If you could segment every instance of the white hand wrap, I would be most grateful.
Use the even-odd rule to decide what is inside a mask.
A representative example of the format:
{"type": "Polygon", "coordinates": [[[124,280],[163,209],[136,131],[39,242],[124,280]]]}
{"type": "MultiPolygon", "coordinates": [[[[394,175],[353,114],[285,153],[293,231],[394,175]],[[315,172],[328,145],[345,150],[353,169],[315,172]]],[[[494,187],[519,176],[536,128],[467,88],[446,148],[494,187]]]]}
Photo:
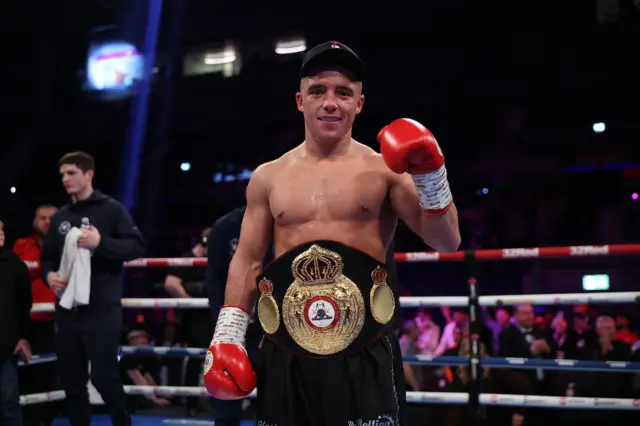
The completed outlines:
{"type": "Polygon", "coordinates": [[[437,170],[433,172],[425,174],[410,174],[413,180],[420,198],[420,204],[424,211],[437,211],[446,209],[452,202],[452,196],[447,178],[447,173],[444,165],[437,170]]]}
{"type": "Polygon", "coordinates": [[[211,344],[212,345],[219,343],[229,343],[238,345],[244,347],[246,334],[251,318],[251,316],[240,308],[227,306],[221,309],[215,329],[211,344]]]}

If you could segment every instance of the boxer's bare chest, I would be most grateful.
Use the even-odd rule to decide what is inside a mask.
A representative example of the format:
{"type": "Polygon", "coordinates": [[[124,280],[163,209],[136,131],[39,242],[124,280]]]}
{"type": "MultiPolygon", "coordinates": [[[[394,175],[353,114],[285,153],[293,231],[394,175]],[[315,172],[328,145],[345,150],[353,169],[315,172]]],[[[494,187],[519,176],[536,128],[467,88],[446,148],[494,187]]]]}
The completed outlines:
{"type": "Polygon", "coordinates": [[[302,163],[285,167],[275,176],[269,198],[270,207],[277,226],[294,226],[303,224],[360,221],[376,220],[380,218],[381,210],[387,199],[388,185],[383,173],[360,159],[346,161],[308,164],[302,163]]]}

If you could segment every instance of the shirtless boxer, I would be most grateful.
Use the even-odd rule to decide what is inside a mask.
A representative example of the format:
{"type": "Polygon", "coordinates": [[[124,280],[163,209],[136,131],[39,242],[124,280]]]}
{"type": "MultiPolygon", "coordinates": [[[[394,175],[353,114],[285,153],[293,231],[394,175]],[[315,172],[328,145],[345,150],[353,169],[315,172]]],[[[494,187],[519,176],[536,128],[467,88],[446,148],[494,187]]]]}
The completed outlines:
{"type": "Polygon", "coordinates": [[[390,323],[396,308],[383,261],[399,217],[435,251],[454,252],[460,244],[457,212],[450,193],[441,152],[433,135],[419,123],[406,119],[395,120],[378,134],[382,155],[352,139],[352,123],[363,107],[362,84],[365,66],[352,50],[340,43],[328,41],[309,50],[302,65],[300,92],[296,94],[296,103],[305,120],[305,141],[278,159],[260,166],[254,173],[247,188],[247,205],[237,249],[230,266],[225,299],[205,362],[205,382],[210,395],[220,399],[243,399],[257,386],[256,420],[258,425],[297,426],[368,424],[400,425],[405,397],[402,360],[397,339],[392,333],[390,323]],[[266,335],[261,351],[261,360],[254,373],[244,348],[245,334],[257,301],[258,317],[266,335]],[[263,269],[262,260],[273,237],[276,259],[263,269]]]}

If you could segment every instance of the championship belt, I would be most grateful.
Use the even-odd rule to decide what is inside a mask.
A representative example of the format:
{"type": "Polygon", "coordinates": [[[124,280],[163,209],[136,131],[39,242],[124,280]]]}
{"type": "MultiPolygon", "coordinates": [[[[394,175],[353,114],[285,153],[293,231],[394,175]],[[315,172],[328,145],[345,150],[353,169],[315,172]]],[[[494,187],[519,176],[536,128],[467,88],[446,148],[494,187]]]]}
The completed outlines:
{"type": "Polygon", "coordinates": [[[259,320],[267,337],[295,353],[304,356],[324,356],[355,352],[361,350],[376,339],[391,321],[395,310],[395,298],[387,283],[388,275],[384,266],[367,254],[333,241],[317,241],[298,246],[274,260],[259,278],[258,287],[260,294],[257,307],[259,320]]]}

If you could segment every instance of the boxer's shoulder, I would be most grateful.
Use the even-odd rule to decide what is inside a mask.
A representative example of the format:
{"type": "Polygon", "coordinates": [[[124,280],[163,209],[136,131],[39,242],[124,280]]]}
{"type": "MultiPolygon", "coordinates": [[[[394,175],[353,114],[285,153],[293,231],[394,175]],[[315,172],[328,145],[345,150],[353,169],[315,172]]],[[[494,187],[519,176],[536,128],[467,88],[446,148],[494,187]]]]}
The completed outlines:
{"type": "Polygon", "coordinates": [[[377,165],[384,164],[381,154],[369,146],[353,140],[353,152],[360,156],[364,160],[368,162],[373,165],[377,165]]]}
{"type": "Polygon", "coordinates": [[[299,155],[298,148],[294,148],[276,159],[262,164],[253,172],[251,180],[254,180],[264,185],[268,185],[289,172],[295,169],[299,155]]]}
{"type": "Polygon", "coordinates": [[[259,179],[266,178],[272,178],[279,172],[295,161],[296,148],[285,153],[280,157],[270,161],[263,163],[259,166],[255,170],[252,175],[252,179],[256,174],[259,179]]]}
{"type": "Polygon", "coordinates": [[[394,180],[399,177],[394,173],[387,167],[381,154],[372,149],[367,147],[368,151],[363,157],[364,162],[367,166],[367,168],[380,174],[389,180],[394,180]]]}
{"type": "Polygon", "coordinates": [[[277,174],[279,170],[282,166],[279,163],[279,159],[260,164],[252,173],[250,181],[250,185],[257,186],[257,185],[262,186],[268,184],[277,174]]]}
{"type": "Polygon", "coordinates": [[[382,168],[384,166],[384,162],[382,158],[381,154],[371,149],[369,153],[368,151],[363,157],[371,166],[378,167],[382,168]]]}

